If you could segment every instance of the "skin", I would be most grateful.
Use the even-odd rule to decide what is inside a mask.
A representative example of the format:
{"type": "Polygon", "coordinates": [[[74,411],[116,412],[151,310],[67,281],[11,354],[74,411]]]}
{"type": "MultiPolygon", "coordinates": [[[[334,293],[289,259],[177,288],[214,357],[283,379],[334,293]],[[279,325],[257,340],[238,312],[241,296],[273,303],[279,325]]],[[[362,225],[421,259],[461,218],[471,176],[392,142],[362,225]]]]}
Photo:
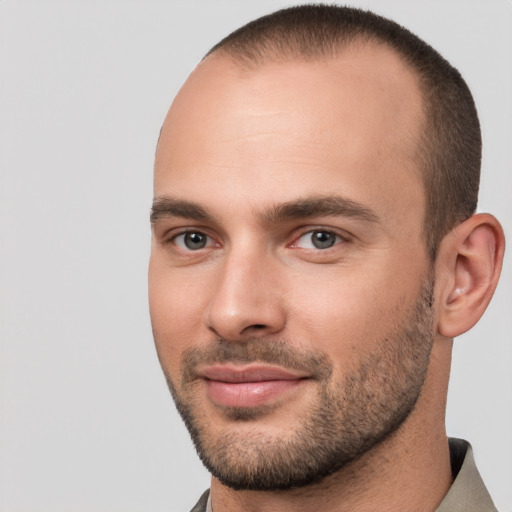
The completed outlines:
{"type": "MultiPolygon", "coordinates": [[[[229,57],[219,54],[206,58],[190,76],[169,111],[159,141],[155,167],[155,199],[165,205],[154,219],[149,278],[150,308],[159,361],[177,393],[183,392],[182,374],[184,354],[190,349],[207,350],[220,337],[234,344],[252,339],[283,340],[298,351],[320,351],[330,359],[335,383],[358,368],[377,349],[383,333],[391,332],[407,318],[431,270],[422,235],[425,199],[413,150],[422,126],[421,99],[414,74],[390,51],[382,46],[366,45],[319,62],[270,62],[253,69],[241,69],[229,57]],[[310,198],[338,196],[359,206],[359,215],[324,213],[288,218],[275,215],[276,207],[310,198]],[[321,228],[340,236],[328,251],[311,246],[310,231],[321,228]],[[189,229],[208,235],[208,245],[194,252],[186,247],[182,234],[189,229]],[[206,219],[187,209],[165,208],[167,199],[192,202],[208,212],[206,219]]],[[[242,510],[303,511],[435,510],[452,482],[444,420],[451,351],[451,338],[470,327],[484,311],[496,283],[503,249],[501,227],[491,216],[475,216],[444,239],[433,273],[436,278],[432,349],[423,389],[414,409],[396,432],[336,473],[314,485],[285,491],[234,491],[213,477],[211,489],[214,512],[242,510]]],[[[314,404],[318,393],[312,381],[307,381],[270,400],[270,408],[250,421],[238,421],[212,399],[203,381],[194,387],[194,405],[204,419],[209,439],[232,434],[249,440],[259,435],[274,440],[284,437],[314,404]]]]}

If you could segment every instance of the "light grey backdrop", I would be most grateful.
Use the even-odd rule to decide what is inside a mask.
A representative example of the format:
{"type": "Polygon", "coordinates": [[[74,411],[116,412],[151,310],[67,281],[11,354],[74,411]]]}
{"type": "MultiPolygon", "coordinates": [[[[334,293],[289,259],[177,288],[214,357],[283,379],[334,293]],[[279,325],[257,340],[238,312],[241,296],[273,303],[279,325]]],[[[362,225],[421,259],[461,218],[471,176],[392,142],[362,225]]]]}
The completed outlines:
{"type": "MultiPolygon", "coordinates": [[[[171,402],[153,350],[146,295],[146,270],[150,239],[148,221],[153,153],[159,128],[173,95],[204,52],[224,35],[248,20],[291,3],[279,0],[241,1],[141,1],[4,0],[0,5],[1,176],[0,189],[1,240],[0,453],[0,512],[75,512],[187,511],[209,481],[199,462],[171,402]]],[[[461,70],[473,90],[481,115],[485,148],[480,210],[496,213],[512,241],[512,5],[506,1],[367,1],[352,2],[396,19],[430,42],[461,70]]],[[[478,327],[456,341],[448,417],[449,434],[471,439],[481,471],[501,511],[512,511],[512,255],[510,250],[497,296],[478,327]]]]}

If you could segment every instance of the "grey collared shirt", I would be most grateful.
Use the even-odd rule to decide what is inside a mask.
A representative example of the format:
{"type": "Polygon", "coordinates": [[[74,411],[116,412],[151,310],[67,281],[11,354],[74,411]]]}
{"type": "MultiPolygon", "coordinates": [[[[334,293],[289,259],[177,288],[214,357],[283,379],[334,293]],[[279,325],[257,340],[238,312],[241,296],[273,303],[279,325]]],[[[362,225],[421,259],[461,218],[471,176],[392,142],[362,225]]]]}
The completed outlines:
{"type": "MultiPolygon", "coordinates": [[[[449,442],[452,470],[454,477],[453,484],[438,508],[434,512],[498,512],[488,492],[476,467],[471,446],[467,441],[451,438],[449,442]]],[[[209,491],[206,491],[191,512],[213,512],[209,491]]]]}

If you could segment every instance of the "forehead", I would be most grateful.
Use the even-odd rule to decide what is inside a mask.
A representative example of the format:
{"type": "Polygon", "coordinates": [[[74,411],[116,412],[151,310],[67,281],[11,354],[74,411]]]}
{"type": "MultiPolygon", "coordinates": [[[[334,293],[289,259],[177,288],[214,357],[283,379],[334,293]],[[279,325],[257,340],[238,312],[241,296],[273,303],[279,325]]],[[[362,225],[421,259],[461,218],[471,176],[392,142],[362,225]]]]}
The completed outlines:
{"type": "MultiPolygon", "coordinates": [[[[271,61],[251,68],[242,68],[228,56],[216,53],[203,61],[188,79],[172,105],[163,127],[158,147],[155,169],[155,195],[180,194],[202,201],[212,194],[212,187],[219,186],[218,192],[229,190],[232,196],[244,197],[251,203],[271,195],[275,203],[276,188],[281,191],[281,201],[293,200],[295,195],[331,193],[339,184],[342,194],[357,200],[392,201],[398,186],[418,190],[421,186],[415,154],[422,118],[422,103],[416,77],[392,51],[383,46],[366,44],[352,47],[335,57],[307,62],[299,60],[284,62],[271,61]]],[[[423,197],[416,197],[410,206],[417,209],[423,197]]]]}

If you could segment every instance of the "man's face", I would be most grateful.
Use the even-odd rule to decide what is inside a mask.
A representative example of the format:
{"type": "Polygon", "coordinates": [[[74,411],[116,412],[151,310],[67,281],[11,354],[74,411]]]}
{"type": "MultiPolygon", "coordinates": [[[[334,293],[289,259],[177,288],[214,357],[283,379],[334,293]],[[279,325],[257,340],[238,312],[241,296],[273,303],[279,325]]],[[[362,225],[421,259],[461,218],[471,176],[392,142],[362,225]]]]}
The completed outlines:
{"type": "Polygon", "coordinates": [[[234,488],[272,489],[303,485],[339,469],[397,430],[413,408],[425,379],[433,337],[432,282],[422,234],[424,199],[414,148],[420,131],[421,101],[414,77],[389,50],[368,45],[327,61],[271,63],[243,71],[228,58],[216,55],[203,62],[188,80],[172,106],[160,137],[155,170],[154,232],[149,277],[150,308],[157,351],[176,403],[193,437],[200,456],[214,476],[234,488]]]}

